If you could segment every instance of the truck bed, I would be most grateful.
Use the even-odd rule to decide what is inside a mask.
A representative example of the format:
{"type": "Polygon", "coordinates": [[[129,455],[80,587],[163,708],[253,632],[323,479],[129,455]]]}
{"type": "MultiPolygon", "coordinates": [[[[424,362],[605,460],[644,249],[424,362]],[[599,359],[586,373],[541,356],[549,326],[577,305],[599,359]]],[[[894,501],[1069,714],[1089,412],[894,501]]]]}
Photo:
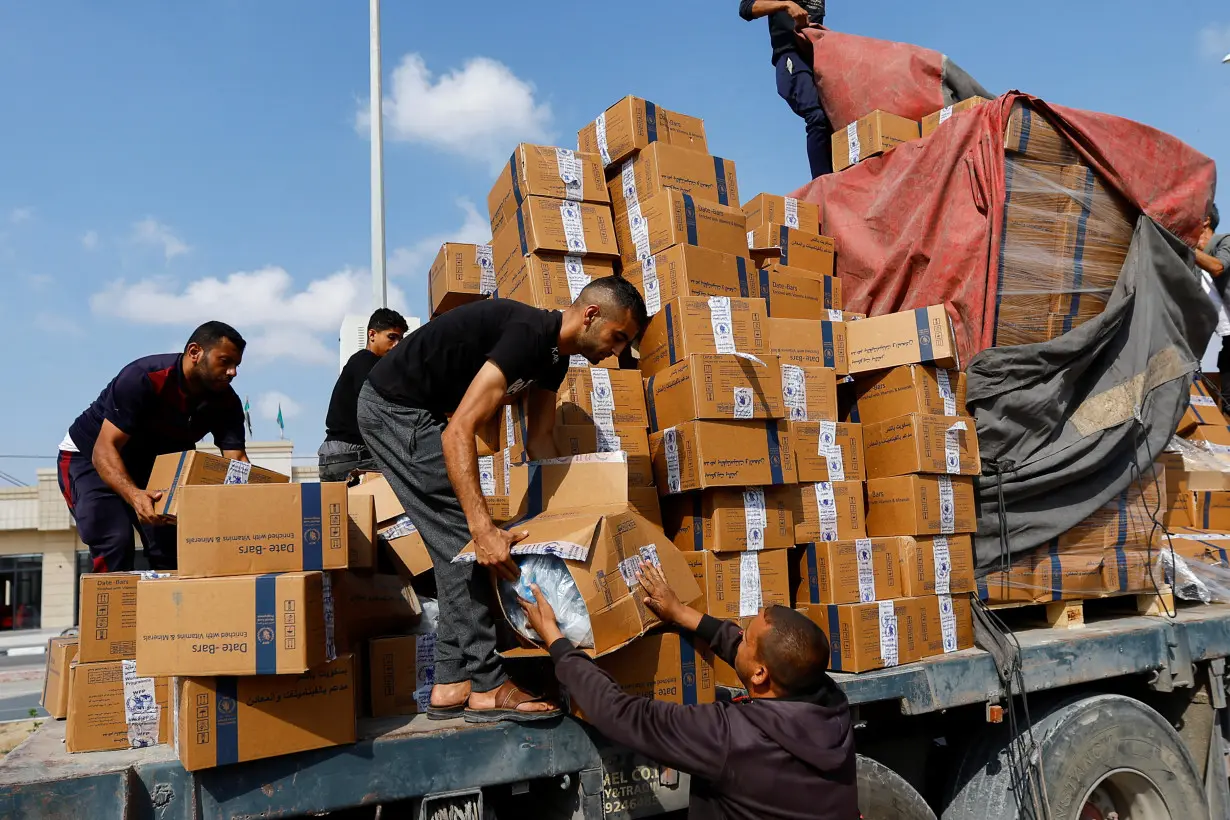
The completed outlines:
{"type": "MultiPolygon", "coordinates": [[[[65,723],[50,720],[0,763],[0,817],[154,818],[169,820],[292,816],[395,801],[427,794],[579,773],[585,793],[602,795],[604,745],[598,735],[571,718],[538,726],[473,726],[460,721],[435,722],[419,717],[361,721],[358,744],[197,772],[195,777],[181,769],[171,747],[71,755],[63,747],[65,723]]],[[[1122,617],[1088,624],[1081,630],[1028,629],[1015,633],[1021,645],[1024,677],[1029,691],[1039,691],[1126,675],[1157,672],[1182,682],[1195,662],[1230,656],[1230,605],[1181,608],[1174,620],[1161,617],[1122,617]]],[[[991,656],[973,649],[897,668],[856,675],[834,675],[854,704],[897,701],[903,714],[914,715],[999,700],[1003,695],[991,656]]]]}

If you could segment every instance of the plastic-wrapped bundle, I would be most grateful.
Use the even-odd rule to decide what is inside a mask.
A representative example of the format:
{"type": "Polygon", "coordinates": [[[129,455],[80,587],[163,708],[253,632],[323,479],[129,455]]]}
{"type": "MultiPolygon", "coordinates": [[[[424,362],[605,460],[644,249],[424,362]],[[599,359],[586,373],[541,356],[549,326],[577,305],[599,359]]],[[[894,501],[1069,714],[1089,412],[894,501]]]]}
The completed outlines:
{"type": "Polygon", "coordinates": [[[509,622],[518,633],[530,641],[541,643],[542,639],[532,628],[517,602],[518,597],[532,603],[536,600],[529,585],[536,585],[554,610],[560,630],[576,647],[593,648],[594,640],[588,610],[572,576],[563,560],[553,555],[529,555],[517,559],[522,573],[516,583],[501,580],[499,586],[501,604],[509,622]]]}

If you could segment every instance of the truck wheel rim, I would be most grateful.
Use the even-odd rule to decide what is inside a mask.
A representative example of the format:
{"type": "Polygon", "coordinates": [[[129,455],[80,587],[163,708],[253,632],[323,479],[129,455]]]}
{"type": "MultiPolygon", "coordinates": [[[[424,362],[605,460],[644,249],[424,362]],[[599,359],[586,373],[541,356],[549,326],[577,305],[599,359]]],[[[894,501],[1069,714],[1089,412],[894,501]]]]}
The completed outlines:
{"type": "Polygon", "coordinates": [[[1094,785],[1079,804],[1081,808],[1080,813],[1074,820],[1174,820],[1159,790],[1151,780],[1139,771],[1131,769],[1119,769],[1110,772],[1094,785]]]}

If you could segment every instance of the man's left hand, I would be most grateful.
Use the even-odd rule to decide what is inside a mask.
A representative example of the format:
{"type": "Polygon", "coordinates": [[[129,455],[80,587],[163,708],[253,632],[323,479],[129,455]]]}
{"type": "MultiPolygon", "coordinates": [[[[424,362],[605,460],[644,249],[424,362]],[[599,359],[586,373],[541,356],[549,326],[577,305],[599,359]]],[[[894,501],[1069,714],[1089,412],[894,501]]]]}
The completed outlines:
{"type": "Polygon", "coordinates": [[[537,585],[531,583],[530,588],[535,599],[535,603],[531,603],[518,596],[518,602],[533,629],[542,639],[546,646],[550,646],[558,639],[564,637],[558,625],[554,611],[537,585]]]}

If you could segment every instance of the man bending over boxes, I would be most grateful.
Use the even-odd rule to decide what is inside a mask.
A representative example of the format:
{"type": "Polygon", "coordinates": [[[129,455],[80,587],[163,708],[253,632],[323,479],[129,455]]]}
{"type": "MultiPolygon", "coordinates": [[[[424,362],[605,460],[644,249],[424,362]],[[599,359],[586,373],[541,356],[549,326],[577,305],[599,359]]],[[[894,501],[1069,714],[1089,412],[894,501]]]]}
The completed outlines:
{"type": "Polygon", "coordinates": [[[560,709],[523,691],[508,679],[496,654],[492,580],[469,563],[451,562],[472,539],[479,564],[512,581],[520,574],[509,550],[525,533],[504,531],[495,525],[482,496],[477,463],[476,432],[525,390],[530,423],[525,444],[532,459],[557,457],[553,434],[556,394],[566,374],[570,356],[578,353],[594,364],[622,352],[643,330],[647,322],[644,300],[629,281],[611,275],[590,282],[566,311],[546,311],[505,299],[482,300],[453,309],[413,332],[374,367],[359,396],[358,421],[365,443],[426,544],[434,567],[440,606],[434,681],[428,716],[439,720],[463,714],[469,722],[540,720],[560,715],[560,709]]]}

